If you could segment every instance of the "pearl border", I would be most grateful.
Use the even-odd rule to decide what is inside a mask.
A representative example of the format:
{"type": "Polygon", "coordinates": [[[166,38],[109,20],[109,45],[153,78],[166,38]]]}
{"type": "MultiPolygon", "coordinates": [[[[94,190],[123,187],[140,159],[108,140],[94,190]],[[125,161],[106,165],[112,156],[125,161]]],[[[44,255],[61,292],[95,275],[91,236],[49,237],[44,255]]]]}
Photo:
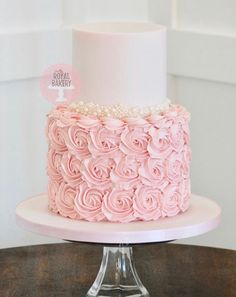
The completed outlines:
{"type": "Polygon", "coordinates": [[[72,103],[69,107],[80,114],[87,116],[107,117],[111,117],[115,118],[120,119],[128,117],[139,117],[143,118],[148,116],[151,115],[157,114],[170,108],[171,102],[168,98],[162,104],[144,107],[136,107],[138,106],[129,107],[121,104],[109,105],[102,105],[96,104],[92,102],[87,102],[81,101],[77,103],[72,103]]]}

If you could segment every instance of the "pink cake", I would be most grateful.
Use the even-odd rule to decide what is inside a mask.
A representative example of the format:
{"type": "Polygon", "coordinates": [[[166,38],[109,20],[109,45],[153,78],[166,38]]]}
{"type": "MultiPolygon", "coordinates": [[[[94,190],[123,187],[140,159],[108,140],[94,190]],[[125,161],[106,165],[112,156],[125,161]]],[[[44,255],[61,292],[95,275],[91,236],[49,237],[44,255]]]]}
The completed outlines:
{"type": "Polygon", "coordinates": [[[74,62],[81,76],[81,95],[77,102],[71,105],[58,106],[52,110],[48,116],[47,135],[49,144],[48,159],[48,168],[49,184],[48,188],[49,208],[53,212],[72,219],[92,221],[107,221],[116,222],[147,221],[174,216],[188,209],[190,202],[190,183],[189,168],[190,158],[189,135],[189,114],[184,107],[172,104],[166,97],[165,39],[166,31],[162,26],[151,24],[113,23],[109,24],[92,24],[82,25],[74,33],[74,47],[73,52],[74,62]],[[120,100],[115,99],[122,95],[120,100]],[[126,63],[121,65],[121,60],[126,63]]]}

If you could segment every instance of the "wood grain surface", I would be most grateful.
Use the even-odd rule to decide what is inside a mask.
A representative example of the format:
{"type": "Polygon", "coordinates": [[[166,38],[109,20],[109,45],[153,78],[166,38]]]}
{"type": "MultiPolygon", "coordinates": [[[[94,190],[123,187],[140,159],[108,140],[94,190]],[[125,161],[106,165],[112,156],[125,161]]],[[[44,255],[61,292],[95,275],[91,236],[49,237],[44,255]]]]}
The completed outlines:
{"type": "MultiPolygon", "coordinates": [[[[85,297],[87,291],[94,280],[97,273],[102,255],[102,247],[98,245],[93,245],[73,243],[66,243],[62,244],[54,244],[4,249],[0,250],[0,297],[85,297]]],[[[236,251],[204,247],[172,244],[154,244],[134,247],[134,256],[137,270],[144,284],[150,293],[151,297],[236,297],[236,251]]]]}

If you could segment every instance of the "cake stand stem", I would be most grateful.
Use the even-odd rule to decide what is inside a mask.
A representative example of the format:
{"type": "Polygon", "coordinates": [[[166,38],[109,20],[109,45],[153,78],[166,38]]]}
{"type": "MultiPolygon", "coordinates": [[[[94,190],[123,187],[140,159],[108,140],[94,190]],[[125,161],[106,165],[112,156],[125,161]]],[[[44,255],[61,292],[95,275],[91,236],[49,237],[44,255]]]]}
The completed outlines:
{"type": "Polygon", "coordinates": [[[87,297],[128,297],[149,297],[149,294],[139,278],[135,268],[132,253],[132,247],[123,246],[113,247],[106,247],[106,245],[103,249],[103,256],[100,268],[95,281],[90,289],[87,294],[87,297]]]}

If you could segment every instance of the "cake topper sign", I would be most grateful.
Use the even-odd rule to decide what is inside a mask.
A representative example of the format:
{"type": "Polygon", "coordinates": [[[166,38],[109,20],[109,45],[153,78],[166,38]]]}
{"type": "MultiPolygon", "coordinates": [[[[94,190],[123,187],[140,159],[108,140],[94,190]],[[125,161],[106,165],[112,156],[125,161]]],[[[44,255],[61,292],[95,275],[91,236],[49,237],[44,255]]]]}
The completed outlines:
{"type": "Polygon", "coordinates": [[[51,66],[45,70],[40,81],[40,86],[42,94],[48,101],[56,105],[64,103],[68,104],[78,98],[80,88],[80,79],[78,74],[76,70],[71,65],[65,64],[56,64],[51,66]]]}

